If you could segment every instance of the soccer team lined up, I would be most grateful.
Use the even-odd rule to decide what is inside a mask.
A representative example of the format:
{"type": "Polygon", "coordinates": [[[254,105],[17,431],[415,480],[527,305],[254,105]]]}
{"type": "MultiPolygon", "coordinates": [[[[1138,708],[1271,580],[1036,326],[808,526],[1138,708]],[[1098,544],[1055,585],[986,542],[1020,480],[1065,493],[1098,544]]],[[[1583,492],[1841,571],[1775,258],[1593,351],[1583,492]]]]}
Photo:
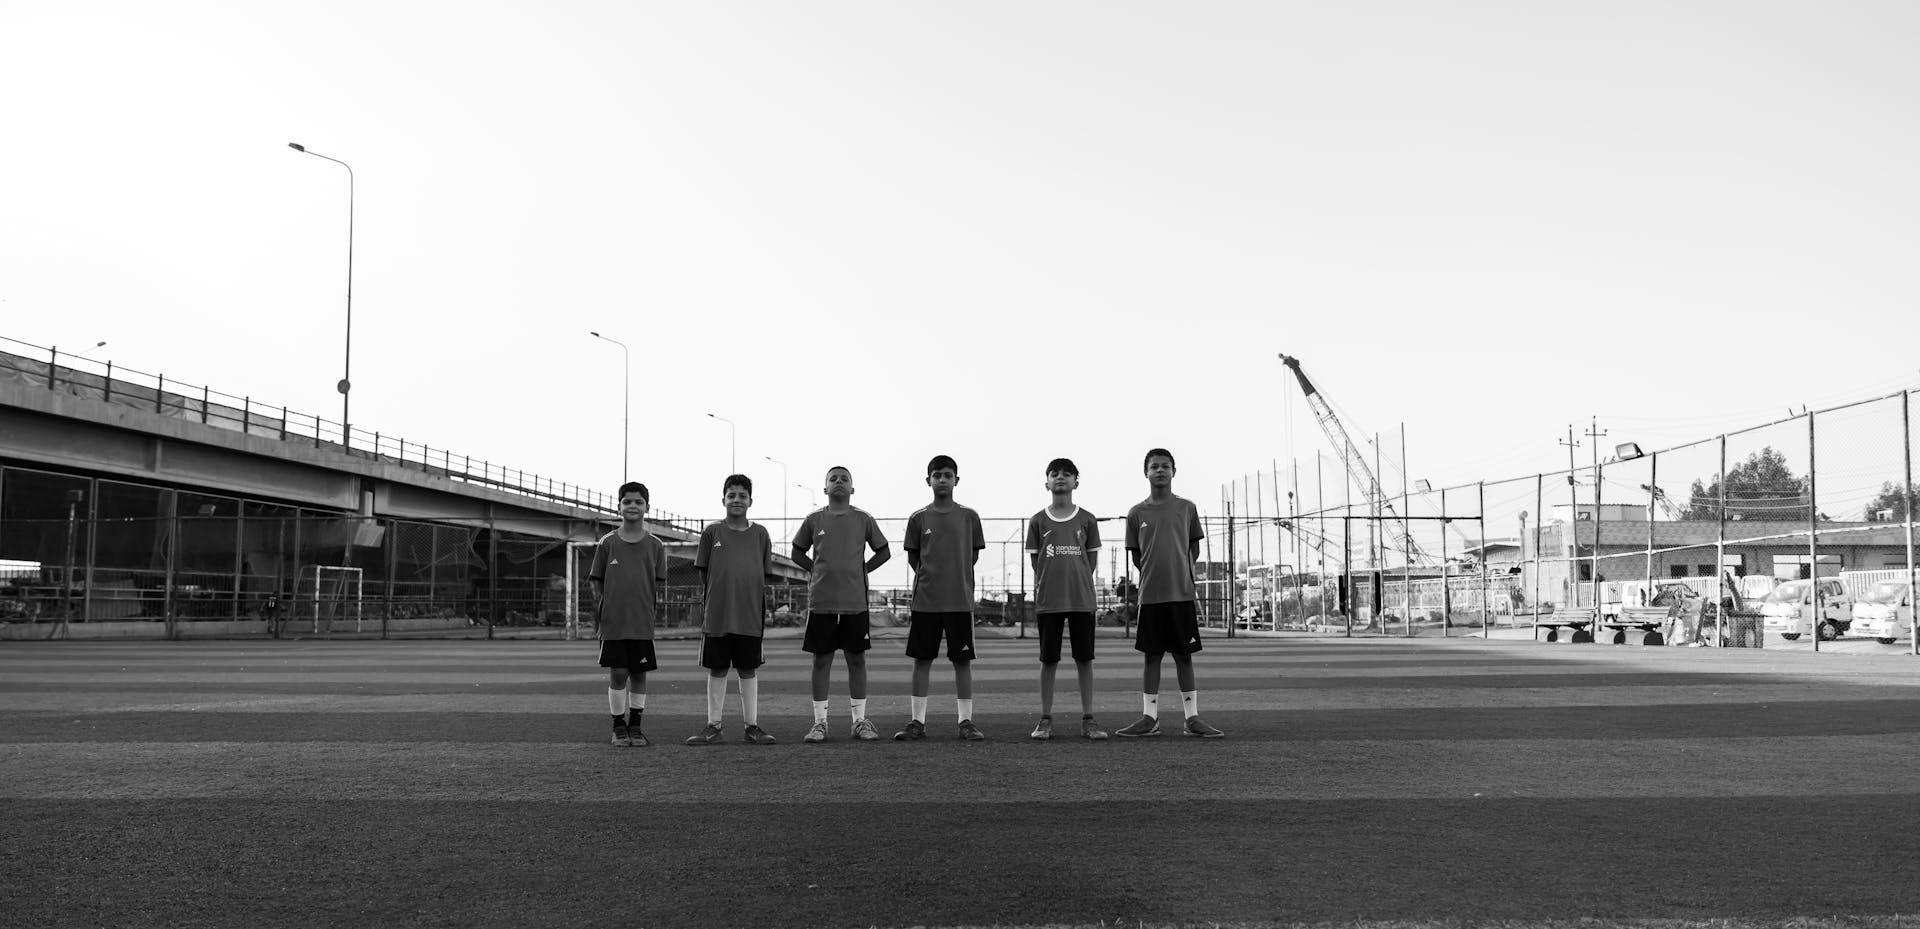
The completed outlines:
{"type": "MultiPolygon", "coordinates": [[[[1142,460],[1149,496],[1128,511],[1124,544],[1138,572],[1139,607],[1133,648],[1143,654],[1141,718],[1111,733],[1125,739],[1160,735],[1159,692],[1163,656],[1174,656],[1185,735],[1214,739],[1225,735],[1200,717],[1192,656],[1202,649],[1193,569],[1204,533],[1197,507],[1171,490],[1177,465],[1170,451],[1155,447],[1142,460]]],[[[807,515],[790,541],[792,561],[808,573],[810,602],[802,649],[812,656],[812,723],[803,742],[829,740],[829,683],[836,653],[845,656],[852,738],[868,742],[882,737],[868,715],[866,653],[870,648],[867,575],[892,559],[892,549],[873,516],[851,505],[852,472],[837,465],[826,472],[827,505],[807,515]]],[[[909,720],[892,737],[901,741],[925,739],[931,670],[943,643],[955,677],[957,737],[970,741],[986,737],[972,719],[974,565],[986,543],[979,514],[953,500],[959,466],[941,454],[926,465],[932,501],[909,517],[902,542],[914,576],[906,654],[913,662],[909,720]]],[[[724,741],[723,713],[730,669],[739,681],[743,742],[768,745],[778,741],[758,725],[758,668],[762,665],[766,586],[773,564],[773,541],[765,527],[748,519],[753,482],[736,473],[723,481],[724,519],[703,528],[694,559],[705,589],[701,665],[707,669],[707,723],[684,744],[707,745],[724,741]]],[[[1094,720],[1095,570],[1101,544],[1096,518],[1073,503],[1080,475],[1072,460],[1057,457],[1045,469],[1052,502],[1029,519],[1025,545],[1036,577],[1034,604],[1040,634],[1041,716],[1030,738],[1051,739],[1055,681],[1064,643],[1070,645],[1081,700],[1081,736],[1104,741],[1110,734],[1094,720]]],[[[600,638],[599,664],[609,672],[608,704],[615,746],[647,746],[642,720],[647,698],[646,674],[658,668],[653,639],[659,592],[667,574],[666,548],[644,525],[651,495],[643,483],[629,482],[619,489],[620,527],[599,540],[590,571],[600,638]]]]}

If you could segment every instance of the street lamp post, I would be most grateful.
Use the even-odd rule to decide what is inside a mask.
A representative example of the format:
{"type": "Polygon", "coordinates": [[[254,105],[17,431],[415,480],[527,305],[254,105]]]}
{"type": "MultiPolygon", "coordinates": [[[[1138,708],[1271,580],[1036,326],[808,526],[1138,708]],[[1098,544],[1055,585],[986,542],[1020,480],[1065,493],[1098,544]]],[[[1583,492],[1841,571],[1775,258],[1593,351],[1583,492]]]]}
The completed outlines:
{"type": "Polygon", "coordinates": [[[810,497],[812,509],[818,510],[817,493],[814,489],[796,482],[792,486],[808,491],[810,497]]]}
{"type": "Polygon", "coordinates": [[[630,356],[627,345],[623,342],[607,337],[596,331],[590,331],[590,335],[619,346],[623,353],[623,457],[622,484],[628,481],[630,438],[629,428],[630,418],[630,356]]]}
{"type": "Polygon", "coordinates": [[[783,479],[783,499],[782,522],[783,531],[791,535],[791,529],[787,527],[788,511],[786,484],[789,483],[788,471],[786,463],[770,456],[762,456],[767,460],[780,466],[782,471],[783,479]]]}
{"type": "Polygon", "coordinates": [[[100,348],[104,347],[108,344],[105,340],[97,341],[95,345],[74,355],[74,357],[79,358],[86,357],[100,348]]]}
{"type": "Polygon", "coordinates": [[[706,416],[728,424],[730,432],[730,472],[737,473],[737,429],[733,421],[724,417],[708,412],[706,416]]]}
{"type": "Polygon", "coordinates": [[[289,147],[296,151],[334,162],[346,169],[349,177],[349,216],[347,244],[347,274],[345,343],[342,379],[337,383],[337,390],[342,396],[342,448],[350,447],[350,424],[351,316],[351,295],[353,271],[354,192],[355,182],[353,170],[346,162],[309,150],[299,143],[289,142],[289,147]]]}

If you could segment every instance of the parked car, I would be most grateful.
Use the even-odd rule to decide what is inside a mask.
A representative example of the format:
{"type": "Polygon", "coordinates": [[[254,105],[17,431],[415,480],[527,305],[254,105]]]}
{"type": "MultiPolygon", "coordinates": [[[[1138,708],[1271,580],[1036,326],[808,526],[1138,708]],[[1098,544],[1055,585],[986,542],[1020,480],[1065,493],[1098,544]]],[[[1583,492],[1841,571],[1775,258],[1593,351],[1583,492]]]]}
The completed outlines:
{"type": "Polygon", "coordinates": [[[1852,621],[1853,603],[1842,582],[1836,578],[1821,578],[1813,580],[1797,580],[1784,582],[1775,587],[1761,602],[1762,628],[1765,633],[1777,633],[1787,640],[1795,640],[1814,629],[1816,612],[1819,638],[1823,641],[1835,639],[1849,630],[1852,621]],[[1818,605],[1813,602],[1817,595],[1818,605]]]}
{"type": "Polygon", "coordinates": [[[1851,633],[1874,638],[1881,644],[1889,645],[1903,639],[1909,638],[1913,616],[1913,599],[1905,581],[1883,581],[1875,584],[1859,596],[1852,613],[1851,633]]]}

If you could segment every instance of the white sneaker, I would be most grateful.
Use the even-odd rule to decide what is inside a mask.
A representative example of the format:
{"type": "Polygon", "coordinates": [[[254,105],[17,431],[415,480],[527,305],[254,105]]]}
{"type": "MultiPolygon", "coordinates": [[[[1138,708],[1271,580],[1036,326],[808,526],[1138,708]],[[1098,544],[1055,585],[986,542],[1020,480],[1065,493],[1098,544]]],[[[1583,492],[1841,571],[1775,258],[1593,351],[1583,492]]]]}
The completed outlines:
{"type": "Polygon", "coordinates": [[[828,724],[823,721],[814,723],[802,741],[809,743],[816,743],[828,741],[828,724]]]}

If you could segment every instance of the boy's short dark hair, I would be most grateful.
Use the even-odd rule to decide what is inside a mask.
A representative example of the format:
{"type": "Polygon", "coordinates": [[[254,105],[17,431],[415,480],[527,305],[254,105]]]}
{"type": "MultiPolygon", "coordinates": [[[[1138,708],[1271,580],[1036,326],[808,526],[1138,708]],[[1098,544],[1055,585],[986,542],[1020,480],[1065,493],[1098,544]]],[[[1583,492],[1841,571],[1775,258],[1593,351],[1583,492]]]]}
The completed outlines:
{"type": "Polygon", "coordinates": [[[1077,467],[1071,459],[1062,457],[1053,459],[1047,466],[1045,473],[1051,474],[1057,471],[1070,474],[1077,478],[1080,473],[1077,467]]]}
{"type": "Polygon", "coordinates": [[[743,474],[731,474],[723,481],[723,496],[729,490],[736,486],[742,487],[750,497],[753,492],[753,485],[750,477],[743,474]]]}
{"type": "Polygon", "coordinates": [[[624,499],[628,494],[637,492],[644,500],[650,502],[650,494],[645,484],[638,482],[627,482],[620,486],[616,499],[624,499]]]}
{"type": "Polygon", "coordinates": [[[1167,459],[1177,474],[1177,464],[1172,453],[1164,448],[1153,448],[1148,451],[1143,459],[1143,474],[1153,457],[1163,457],[1167,459]]]}
{"type": "Polygon", "coordinates": [[[934,456],[928,463],[926,471],[928,475],[943,468],[953,471],[957,476],[958,472],[957,464],[952,457],[943,454],[934,456]]]}
{"type": "Polygon", "coordinates": [[[826,469],[826,476],[830,478],[832,473],[836,470],[846,472],[850,480],[851,477],[851,473],[850,469],[844,466],[836,465],[826,469]]]}

